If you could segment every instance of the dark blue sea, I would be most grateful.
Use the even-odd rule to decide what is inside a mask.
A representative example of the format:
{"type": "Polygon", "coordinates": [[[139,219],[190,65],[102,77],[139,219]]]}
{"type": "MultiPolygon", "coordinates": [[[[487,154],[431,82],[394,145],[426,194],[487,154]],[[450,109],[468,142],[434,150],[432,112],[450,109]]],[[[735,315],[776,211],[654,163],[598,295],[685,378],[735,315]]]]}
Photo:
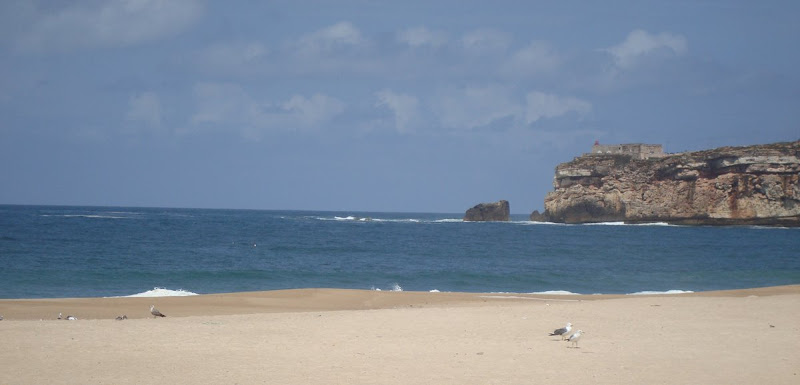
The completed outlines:
{"type": "Polygon", "coordinates": [[[462,223],[460,214],[281,211],[97,207],[25,206],[0,205],[0,298],[90,297],[197,294],[301,288],[344,288],[383,290],[535,293],[559,291],[586,294],[716,290],[800,284],[800,229],[749,227],[697,227],[618,224],[573,225],[533,223],[520,216],[507,223],[462,223]]]}

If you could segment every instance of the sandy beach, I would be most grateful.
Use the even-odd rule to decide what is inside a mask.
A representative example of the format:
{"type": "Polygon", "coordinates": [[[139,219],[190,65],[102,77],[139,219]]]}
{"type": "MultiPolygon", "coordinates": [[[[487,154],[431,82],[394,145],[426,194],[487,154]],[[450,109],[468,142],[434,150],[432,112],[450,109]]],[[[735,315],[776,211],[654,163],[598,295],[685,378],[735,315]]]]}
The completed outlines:
{"type": "Polygon", "coordinates": [[[0,300],[1,363],[0,384],[137,384],[141,383],[290,384],[646,384],[798,384],[800,379],[800,285],[756,289],[653,296],[600,296],[404,292],[315,289],[241,293],[182,297],[0,300]],[[577,347],[547,334],[568,322],[585,332],[577,347]],[[152,303],[168,317],[155,319],[148,312],[152,303]],[[59,313],[79,317],[76,321],[56,320],[59,313]],[[125,314],[129,319],[117,322],[114,317],[125,314]]]}

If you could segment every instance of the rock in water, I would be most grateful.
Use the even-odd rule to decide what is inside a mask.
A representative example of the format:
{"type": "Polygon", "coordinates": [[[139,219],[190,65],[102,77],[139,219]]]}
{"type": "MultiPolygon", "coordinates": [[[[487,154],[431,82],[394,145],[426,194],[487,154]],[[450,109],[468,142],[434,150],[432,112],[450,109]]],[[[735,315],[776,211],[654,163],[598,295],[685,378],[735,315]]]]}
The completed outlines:
{"type": "Polygon", "coordinates": [[[749,225],[800,226],[800,141],[741,147],[726,147],[709,150],[665,155],[661,157],[643,159],[623,154],[588,154],[557,166],[553,190],[545,199],[545,215],[550,221],[570,223],[621,221],[632,223],[655,222],[694,225],[749,225]]]}
{"type": "Polygon", "coordinates": [[[546,215],[541,213],[537,210],[535,210],[529,215],[529,220],[533,222],[547,222],[549,221],[546,215]]]}
{"type": "Polygon", "coordinates": [[[504,200],[493,203],[481,203],[467,210],[463,220],[466,221],[509,221],[510,215],[510,206],[508,201],[504,200]]]}

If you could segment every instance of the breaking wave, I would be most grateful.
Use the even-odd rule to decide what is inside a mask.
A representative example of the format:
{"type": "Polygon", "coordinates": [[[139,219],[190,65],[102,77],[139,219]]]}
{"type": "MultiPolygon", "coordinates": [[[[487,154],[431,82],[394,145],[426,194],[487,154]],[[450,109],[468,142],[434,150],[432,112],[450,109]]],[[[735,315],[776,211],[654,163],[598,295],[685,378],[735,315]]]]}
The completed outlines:
{"type": "Polygon", "coordinates": [[[628,294],[631,295],[652,295],[673,294],[680,294],[693,293],[693,291],[675,290],[669,290],[665,291],[642,291],[628,294]]]}
{"type": "Polygon", "coordinates": [[[163,288],[156,287],[150,290],[144,292],[126,296],[121,297],[161,297],[184,296],[193,296],[198,294],[193,292],[182,289],[174,290],[163,288]]]}
{"type": "MultiPolygon", "coordinates": [[[[394,283],[388,290],[388,291],[401,292],[403,291],[403,289],[398,283],[394,283]]],[[[384,291],[380,288],[378,288],[373,286],[372,289],[372,290],[379,291],[384,291]]]]}

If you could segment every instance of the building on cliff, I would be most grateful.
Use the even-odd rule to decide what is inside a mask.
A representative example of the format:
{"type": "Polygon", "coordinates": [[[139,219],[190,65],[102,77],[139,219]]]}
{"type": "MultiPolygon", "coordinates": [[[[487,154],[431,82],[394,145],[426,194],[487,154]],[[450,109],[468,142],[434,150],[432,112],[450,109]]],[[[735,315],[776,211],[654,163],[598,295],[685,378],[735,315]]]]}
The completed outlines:
{"type": "Polygon", "coordinates": [[[663,152],[662,144],[644,144],[640,143],[626,144],[602,145],[598,141],[596,141],[592,147],[590,155],[604,155],[609,154],[628,155],[634,158],[639,159],[659,158],[669,155],[663,152]]]}

